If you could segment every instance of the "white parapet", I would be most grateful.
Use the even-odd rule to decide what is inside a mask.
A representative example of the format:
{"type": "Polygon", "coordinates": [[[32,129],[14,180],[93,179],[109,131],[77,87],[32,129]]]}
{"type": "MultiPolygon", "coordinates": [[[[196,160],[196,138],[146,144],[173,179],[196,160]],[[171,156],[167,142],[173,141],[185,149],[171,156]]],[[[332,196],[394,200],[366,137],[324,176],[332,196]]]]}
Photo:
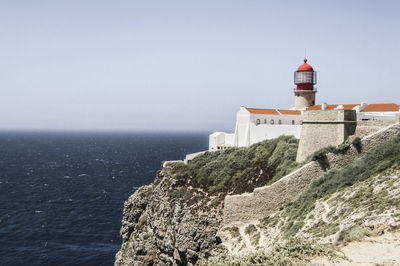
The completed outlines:
{"type": "Polygon", "coordinates": [[[190,153],[192,154],[187,154],[184,160],[185,165],[186,164],[192,160],[196,157],[208,151],[200,151],[202,152],[190,153]]]}
{"type": "Polygon", "coordinates": [[[167,167],[169,165],[167,164],[176,163],[184,163],[184,161],[182,160],[172,160],[170,161],[164,161],[163,164],[163,168],[167,167]]]}

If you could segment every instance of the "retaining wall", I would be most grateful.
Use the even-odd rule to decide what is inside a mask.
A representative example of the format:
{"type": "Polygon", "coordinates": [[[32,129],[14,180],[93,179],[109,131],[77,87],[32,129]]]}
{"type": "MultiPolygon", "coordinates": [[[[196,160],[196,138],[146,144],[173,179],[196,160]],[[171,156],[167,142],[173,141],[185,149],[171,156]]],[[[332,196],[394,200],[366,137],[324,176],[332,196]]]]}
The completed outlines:
{"type": "Polygon", "coordinates": [[[364,137],[374,133],[375,132],[383,128],[398,122],[399,121],[393,120],[370,120],[366,121],[357,121],[357,126],[355,134],[356,137],[364,137]]]}
{"type": "MultiPolygon", "coordinates": [[[[311,184],[311,182],[323,175],[326,171],[316,162],[311,162],[279,180],[271,185],[257,188],[251,193],[247,193],[239,195],[227,195],[224,200],[223,221],[225,225],[237,222],[246,222],[257,221],[270,215],[288,203],[296,199],[301,192],[311,184]]],[[[380,130],[362,139],[362,148],[359,153],[353,146],[344,154],[328,154],[327,157],[330,168],[340,168],[355,160],[380,143],[390,139],[400,133],[400,124],[396,123],[380,130]]]]}

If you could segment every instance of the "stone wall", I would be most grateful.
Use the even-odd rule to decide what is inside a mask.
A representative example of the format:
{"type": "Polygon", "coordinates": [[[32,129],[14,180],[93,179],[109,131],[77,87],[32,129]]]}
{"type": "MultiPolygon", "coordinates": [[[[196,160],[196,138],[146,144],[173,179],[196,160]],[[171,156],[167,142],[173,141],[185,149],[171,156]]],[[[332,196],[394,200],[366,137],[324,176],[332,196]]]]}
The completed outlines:
{"type": "MultiPolygon", "coordinates": [[[[292,201],[307,187],[316,179],[322,176],[325,172],[323,168],[316,162],[310,162],[299,169],[284,177],[278,181],[271,185],[257,188],[251,193],[247,193],[239,195],[229,195],[225,197],[223,216],[223,220],[225,225],[237,222],[248,222],[257,221],[265,217],[270,215],[288,203],[292,201]]],[[[380,130],[362,139],[362,148],[359,153],[353,146],[344,154],[328,154],[327,158],[330,168],[340,168],[360,157],[378,144],[390,139],[400,133],[400,124],[396,123],[380,130]]]]}
{"type": "Polygon", "coordinates": [[[354,110],[322,110],[317,111],[305,111],[304,114],[303,123],[296,161],[299,162],[306,160],[309,155],[322,148],[331,145],[336,146],[342,143],[351,135],[355,134],[357,116],[354,110]]]}
{"type": "Polygon", "coordinates": [[[361,138],[369,135],[381,129],[397,122],[399,122],[395,120],[369,120],[365,121],[357,121],[357,126],[355,134],[356,137],[361,137],[361,138]]]}

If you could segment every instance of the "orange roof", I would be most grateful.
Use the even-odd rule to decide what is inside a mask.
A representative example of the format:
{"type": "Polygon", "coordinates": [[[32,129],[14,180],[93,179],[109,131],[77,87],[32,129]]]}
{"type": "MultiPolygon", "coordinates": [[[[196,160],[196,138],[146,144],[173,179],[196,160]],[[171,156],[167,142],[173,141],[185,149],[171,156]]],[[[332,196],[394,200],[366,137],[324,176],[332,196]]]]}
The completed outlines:
{"type": "Polygon", "coordinates": [[[279,115],[279,114],[276,109],[267,109],[251,108],[246,108],[246,110],[253,114],[264,114],[275,115],[279,115]]]}
{"type": "Polygon", "coordinates": [[[301,111],[297,110],[282,110],[280,109],[278,110],[281,114],[286,115],[301,115],[301,111]]]}
{"type": "MultiPolygon", "coordinates": [[[[399,111],[399,105],[392,103],[387,103],[383,104],[367,104],[367,106],[360,112],[395,112],[399,111]]],[[[351,110],[355,107],[360,105],[358,104],[343,104],[344,109],[347,110],[351,110]]],[[[307,110],[321,110],[321,105],[314,105],[309,107],[308,106],[307,110]]],[[[339,104],[329,104],[325,110],[334,110],[338,105],[339,104]]]]}
{"type": "Polygon", "coordinates": [[[370,104],[365,107],[362,111],[363,112],[398,112],[399,110],[399,105],[392,103],[387,103],[385,104],[370,104]]]}
{"type": "MultiPolygon", "coordinates": [[[[356,106],[359,104],[343,104],[344,109],[347,110],[351,110],[356,106]]],[[[309,107],[308,106],[307,110],[321,110],[321,105],[314,105],[309,107]]],[[[325,110],[333,110],[339,106],[338,104],[331,104],[330,106],[329,104],[325,110]]]]}
{"type": "Polygon", "coordinates": [[[296,110],[292,110],[270,109],[249,108],[246,108],[246,110],[250,112],[252,114],[258,114],[277,115],[301,115],[301,111],[296,110]]]}

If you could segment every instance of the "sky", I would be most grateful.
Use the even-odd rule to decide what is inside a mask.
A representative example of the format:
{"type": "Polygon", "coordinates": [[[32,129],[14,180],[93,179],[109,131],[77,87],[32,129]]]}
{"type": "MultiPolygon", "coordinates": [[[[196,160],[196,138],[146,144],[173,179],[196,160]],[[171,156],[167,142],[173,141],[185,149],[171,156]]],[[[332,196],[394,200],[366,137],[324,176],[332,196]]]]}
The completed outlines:
{"type": "Polygon", "coordinates": [[[400,104],[400,1],[275,1],[257,0],[203,1],[154,0],[138,1],[66,0],[12,1],[0,0],[0,129],[148,131],[233,131],[237,112],[241,106],[260,108],[290,108],[294,105],[293,87],[293,72],[302,63],[306,51],[308,62],[318,73],[316,102],[339,103],[375,103],[394,102],[400,104]]]}

